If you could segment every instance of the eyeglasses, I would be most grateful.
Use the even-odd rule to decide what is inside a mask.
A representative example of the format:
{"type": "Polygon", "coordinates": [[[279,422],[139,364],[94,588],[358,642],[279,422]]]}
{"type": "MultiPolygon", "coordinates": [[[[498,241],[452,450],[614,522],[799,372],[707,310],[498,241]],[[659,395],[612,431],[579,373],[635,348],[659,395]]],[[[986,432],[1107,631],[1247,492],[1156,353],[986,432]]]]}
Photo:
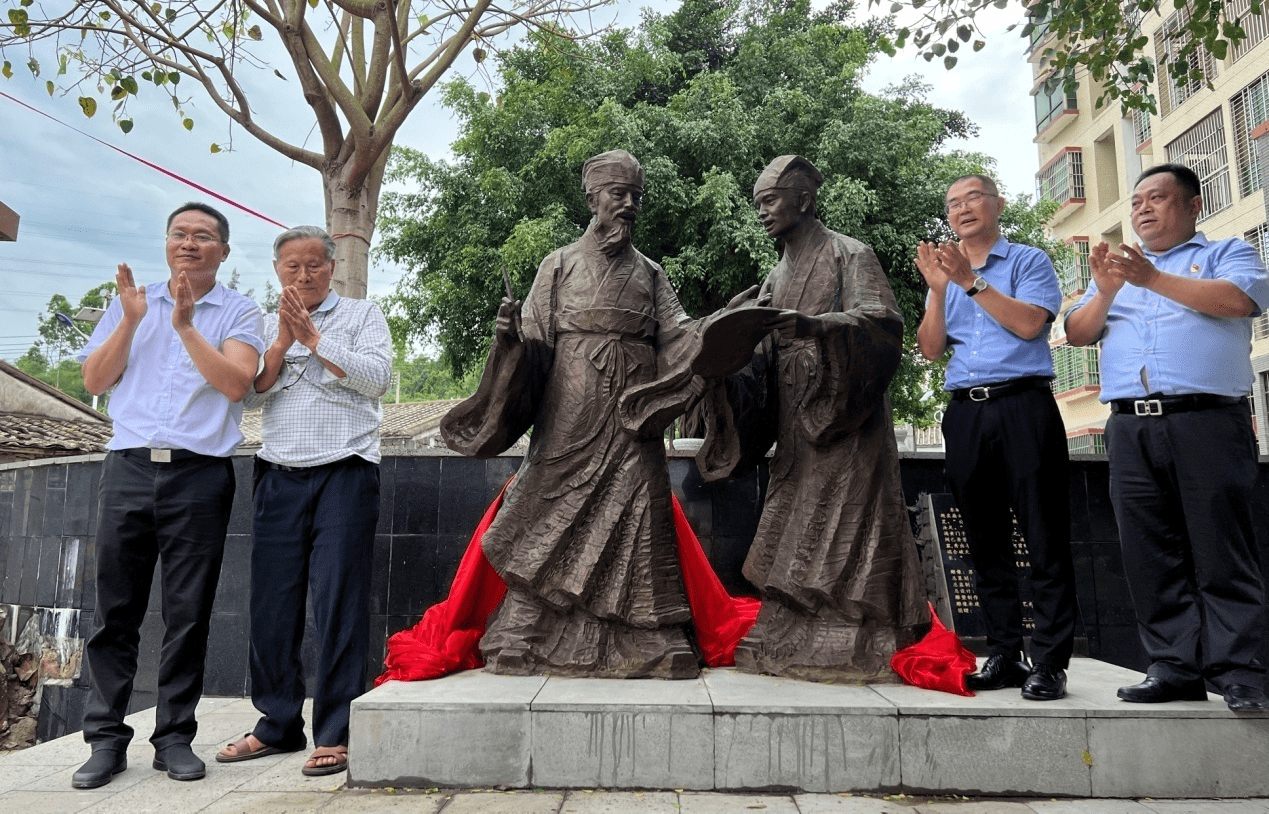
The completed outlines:
{"type": "Polygon", "coordinates": [[[950,213],[966,206],[975,206],[985,198],[989,197],[994,198],[999,196],[995,194],[975,191],[968,193],[964,198],[948,201],[945,206],[945,213],[950,213]]]}
{"type": "Polygon", "coordinates": [[[181,231],[172,231],[167,234],[168,242],[183,243],[188,239],[192,239],[198,244],[204,246],[222,242],[219,237],[208,233],[196,233],[191,235],[181,231]]]}

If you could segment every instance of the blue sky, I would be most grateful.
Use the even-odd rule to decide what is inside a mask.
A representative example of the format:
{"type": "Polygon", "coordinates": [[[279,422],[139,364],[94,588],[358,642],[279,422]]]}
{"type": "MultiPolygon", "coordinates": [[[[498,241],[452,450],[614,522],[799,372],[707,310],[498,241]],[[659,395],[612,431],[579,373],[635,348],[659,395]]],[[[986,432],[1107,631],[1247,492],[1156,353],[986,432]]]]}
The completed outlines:
{"type": "MultiPolygon", "coordinates": [[[[168,277],[163,258],[163,218],[183,201],[205,199],[204,195],[40,115],[0,97],[0,199],[22,217],[18,242],[0,244],[0,359],[21,356],[36,337],[37,316],[55,292],[75,301],[93,286],[113,279],[117,262],[128,262],[141,282],[157,282],[168,277]]],[[[207,101],[196,96],[185,111],[197,122],[193,132],[184,130],[167,100],[153,93],[133,100],[134,130],[126,136],[111,122],[107,104],[90,121],[81,114],[74,94],[51,96],[16,63],[13,79],[0,82],[0,90],[83,131],[162,166],[285,224],[324,223],[320,179],[315,170],[293,163],[233,127],[207,101]],[[233,152],[210,154],[210,143],[228,144],[232,140],[233,152]]],[[[1009,193],[1032,193],[1037,166],[1030,76],[1021,39],[1004,31],[1011,14],[992,10],[987,49],[963,57],[953,72],[917,59],[909,50],[892,59],[881,57],[864,84],[873,93],[914,73],[934,87],[929,99],[938,106],[962,110],[981,127],[980,137],[951,146],[981,151],[998,158],[1001,177],[1009,193]]],[[[236,268],[243,288],[262,293],[266,280],[274,280],[269,249],[278,227],[224,206],[231,221],[231,256],[222,268],[222,281],[236,268]]],[[[303,142],[313,121],[291,86],[265,72],[254,78],[253,98],[258,117],[285,137],[303,142]]],[[[451,117],[437,102],[423,102],[396,141],[435,156],[445,155],[457,129],[451,117]]],[[[373,260],[368,283],[371,296],[389,293],[401,271],[373,260]]],[[[650,4],[622,0],[615,11],[622,24],[634,24],[640,7],[672,8],[665,0],[650,4]]],[[[467,54],[459,60],[459,70],[470,71],[475,65],[467,54]]]]}

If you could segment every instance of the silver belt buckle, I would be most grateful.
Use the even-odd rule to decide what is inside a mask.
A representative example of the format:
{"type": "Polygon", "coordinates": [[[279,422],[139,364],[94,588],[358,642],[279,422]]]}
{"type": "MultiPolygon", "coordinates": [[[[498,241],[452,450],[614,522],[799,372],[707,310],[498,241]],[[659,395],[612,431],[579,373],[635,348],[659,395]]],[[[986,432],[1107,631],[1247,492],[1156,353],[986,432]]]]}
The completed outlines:
{"type": "Polygon", "coordinates": [[[164,463],[170,463],[172,459],[170,449],[164,449],[150,448],[150,458],[151,462],[164,463]]]}
{"type": "Polygon", "coordinates": [[[1137,416],[1160,416],[1163,414],[1161,401],[1158,399],[1150,399],[1146,400],[1134,400],[1134,414],[1137,416]]]}
{"type": "Polygon", "coordinates": [[[990,396],[990,388],[983,386],[969,388],[969,399],[976,402],[983,402],[989,400],[990,396]]]}

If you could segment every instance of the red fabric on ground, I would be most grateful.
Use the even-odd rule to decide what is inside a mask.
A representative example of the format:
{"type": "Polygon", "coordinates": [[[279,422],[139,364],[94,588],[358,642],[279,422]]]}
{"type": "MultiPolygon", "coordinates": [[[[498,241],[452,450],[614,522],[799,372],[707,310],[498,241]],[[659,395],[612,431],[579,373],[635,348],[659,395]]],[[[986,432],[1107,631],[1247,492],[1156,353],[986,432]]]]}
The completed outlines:
{"type": "MultiPolygon", "coordinates": [[[[505,594],[505,584],[485,559],[481,546],[483,535],[493,521],[502,502],[501,492],[481,519],[464,554],[447,599],[428,609],[415,627],[395,633],[389,638],[384,673],[375,680],[376,687],[389,679],[405,681],[433,679],[455,672],[484,666],[478,644],[485,631],[487,616],[495,610],[505,594]]],[[[714,667],[733,665],[736,645],[755,622],[760,604],[759,599],[730,596],[716,576],[676,498],[672,498],[678,552],[685,589],[696,629],[697,640],[707,665],[714,667]]]]}
{"type": "Polygon", "coordinates": [[[975,656],[963,646],[956,634],[944,627],[930,603],[929,607],[932,623],[930,631],[918,642],[895,653],[891,661],[891,667],[906,683],[914,686],[966,696],[975,696],[966,686],[966,676],[973,672],[976,666],[975,656]]]}

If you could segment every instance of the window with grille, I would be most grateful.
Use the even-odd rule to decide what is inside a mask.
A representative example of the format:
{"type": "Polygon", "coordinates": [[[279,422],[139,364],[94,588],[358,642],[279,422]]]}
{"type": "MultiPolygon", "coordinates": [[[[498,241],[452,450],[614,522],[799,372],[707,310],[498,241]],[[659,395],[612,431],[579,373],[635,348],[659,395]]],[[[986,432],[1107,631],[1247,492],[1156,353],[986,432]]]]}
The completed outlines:
{"type": "Polygon", "coordinates": [[[1078,148],[1069,148],[1060,154],[1037,173],[1037,193],[1040,200],[1052,200],[1062,204],[1074,199],[1085,199],[1082,153],[1078,148]]]}
{"type": "Polygon", "coordinates": [[[1064,82],[1060,76],[1052,76],[1039,83],[1033,92],[1037,125],[1036,132],[1042,132],[1058,116],[1067,111],[1076,111],[1078,107],[1076,89],[1067,92],[1064,87],[1064,82]]]}
{"type": "Polygon", "coordinates": [[[1052,386],[1053,391],[1058,394],[1086,386],[1100,386],[1099,358],[1097,347],[1075,347],[1068,345],[1059,345],[1052,348],[1055,372],[1055,376],[1052,386]]]}
{"type": "Polygon", "coordinates": [[[1250,133],[1264,121],[1269,120],[1269,72],[1267,72],[1229,99],[1241,196],[1245,197],[1260,189],[1263,185],[1256,145],[1250,133]]]}
{"type": "Polygon", "coordinates": [[[1247,36],[1245,38],[1232,47],[1232,56],[1234,61],[1238,61],[1264,40],[1269,32],[1269,14],[1251,14],[1251,0],[1228,0],[1225,9],[1225,16],[1227,20],[1237,20],[1247,36]]]}
{"type": "Polygon", "coordinates": [[[1139,148],[1151,139],[1151,121],[1149,112],[1138,110],[1132,110],[1132,125],[1135,142],[1135,146],[1139,148]]]}
{"type": "Polygon", "coordinates": [[[1232,205],[1232,198],[1225,133],[1221,112],[1218,108],[1167,146],[1167,160],[1190,167],[1200,177],[1203,208],[1199,217],[1200,222],[1232,205]]]}
{"type": "Polygon", "coordinates": [[[1074,454],[1106,454],[1106,448],[1104,436],[1100,433],[1082,433],[1067,439],[1068,445],[1068,452],[1074,454]]]}
{"type": "Polygon", "coordinates": [[[1166,117],[1216,77],[1216,64],[1214,58],[1201,46],[1190,57],[1189,72],[1178,80],[1173,77],[1168,67],[1191,38],[1191,34],[1181,29],[1192,17],[1192,8],[1188,5],[1174,13],[1154,32],[1155,52],[1160,94],[1160,115],[1166,117]],[[1196,69],[1199,76],[1191,76],[1196,69]]]}
{"type": "Polygon", "coordinates": [[[1087,289],[1091,279],[1091,272],[1089,264],[1090,241],[1086,238],[1077,238],[1068,242],[1075,254],[1074,258],[1068,261],[1058,270],[1059,282],[1063,295],[1067,297],[1074,296],[1087,289]]]}

